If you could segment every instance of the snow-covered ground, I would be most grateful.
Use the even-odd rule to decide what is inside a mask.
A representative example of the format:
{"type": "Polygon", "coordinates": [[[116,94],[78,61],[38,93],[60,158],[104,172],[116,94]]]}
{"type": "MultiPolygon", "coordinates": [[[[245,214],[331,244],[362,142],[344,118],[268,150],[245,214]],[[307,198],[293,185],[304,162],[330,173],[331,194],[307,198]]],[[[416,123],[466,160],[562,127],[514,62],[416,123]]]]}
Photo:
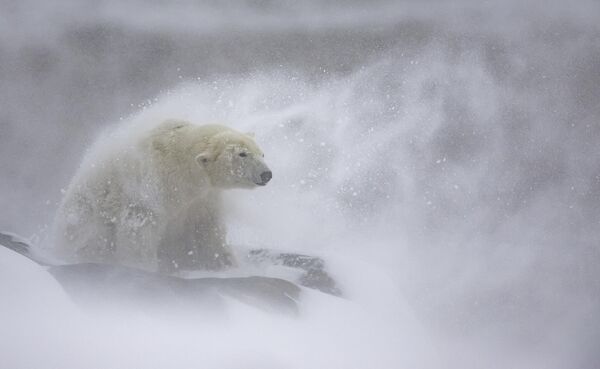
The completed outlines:
{"type": "Polygon", "coordinates": [[[138,116],[185,118],[199,122],[227,122],[239,130],[254,131],[275,177],[265,189],[229,192],[229,240],[234,244],[290,250],[322,256],[345,292],[344,300],[305,289],[298,318],[268,313],[231,301],[219,315],[199,310],[150,311],[117,307],[90,311],[75,304],[44,269],[0,247],[0,367],[15,368],[164,368],[589,368],[597,366],[600,318],[600,151],[600,8],[595,2],[460,2],[279,2],[257,1],[173,2],[168,6],[142,1],[62,1],[57,4],[28,0],[0,4],[0,228],[42,241],[62,193],[84,152],[103,128],[138,116]]]}

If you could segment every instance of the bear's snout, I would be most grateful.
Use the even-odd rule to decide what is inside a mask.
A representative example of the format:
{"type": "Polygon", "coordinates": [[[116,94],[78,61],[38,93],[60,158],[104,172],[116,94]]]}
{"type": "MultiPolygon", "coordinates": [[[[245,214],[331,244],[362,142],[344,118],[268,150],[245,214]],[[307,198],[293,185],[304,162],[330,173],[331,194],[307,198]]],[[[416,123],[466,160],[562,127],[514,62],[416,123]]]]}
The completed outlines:
{"type": "Polygon", "coordinates": [[[272,172],[270,171],[265,171],[260,174],[261,182],[259,185],[265,185],[271,180],[272,176],[272,172]]]}

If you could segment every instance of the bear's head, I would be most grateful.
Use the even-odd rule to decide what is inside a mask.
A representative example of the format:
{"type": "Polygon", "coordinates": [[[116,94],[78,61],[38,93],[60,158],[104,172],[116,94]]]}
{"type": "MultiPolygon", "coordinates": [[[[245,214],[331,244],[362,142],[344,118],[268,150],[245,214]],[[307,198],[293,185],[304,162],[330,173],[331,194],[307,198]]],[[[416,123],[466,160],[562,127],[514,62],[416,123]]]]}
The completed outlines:
{"type": "Polygon", "coordinates": [[[200,166],[206,170],[213,186],[221,188],[250,188],[266,185],[272,177],[272,173],[264,161],[264,155],[253,139],[252,134],[246,134],[232,130],[227,129],[218,133],[211,137],[206,148],[203,152],[196,156],[196,160],[200,166]]]}

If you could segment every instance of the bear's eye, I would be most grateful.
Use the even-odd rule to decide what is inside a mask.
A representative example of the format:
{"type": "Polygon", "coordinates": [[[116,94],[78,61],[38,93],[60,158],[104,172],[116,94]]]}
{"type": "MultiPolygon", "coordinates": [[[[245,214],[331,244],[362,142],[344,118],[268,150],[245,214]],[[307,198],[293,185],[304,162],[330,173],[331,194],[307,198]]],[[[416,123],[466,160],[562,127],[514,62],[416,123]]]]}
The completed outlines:
{"type": "Polygon", "coordinates": [[[240,153],[239,152],[239,156],[241,157],[245,157],[248,155],[244,152],[240,153]]]}

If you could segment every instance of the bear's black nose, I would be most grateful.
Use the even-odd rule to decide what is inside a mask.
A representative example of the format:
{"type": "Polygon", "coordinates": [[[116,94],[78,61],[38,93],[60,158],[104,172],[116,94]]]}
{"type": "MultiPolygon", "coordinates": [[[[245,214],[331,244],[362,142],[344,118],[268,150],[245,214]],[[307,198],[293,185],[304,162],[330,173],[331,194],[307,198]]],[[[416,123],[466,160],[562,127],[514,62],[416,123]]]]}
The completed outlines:
{"type": "Polygon", "coordinates": [[[261,173],[260,177],[263,185],[270,181],[270,180],[272,177],[272,172],[270,171],[266,171],[262,173],[261,173]]]}

